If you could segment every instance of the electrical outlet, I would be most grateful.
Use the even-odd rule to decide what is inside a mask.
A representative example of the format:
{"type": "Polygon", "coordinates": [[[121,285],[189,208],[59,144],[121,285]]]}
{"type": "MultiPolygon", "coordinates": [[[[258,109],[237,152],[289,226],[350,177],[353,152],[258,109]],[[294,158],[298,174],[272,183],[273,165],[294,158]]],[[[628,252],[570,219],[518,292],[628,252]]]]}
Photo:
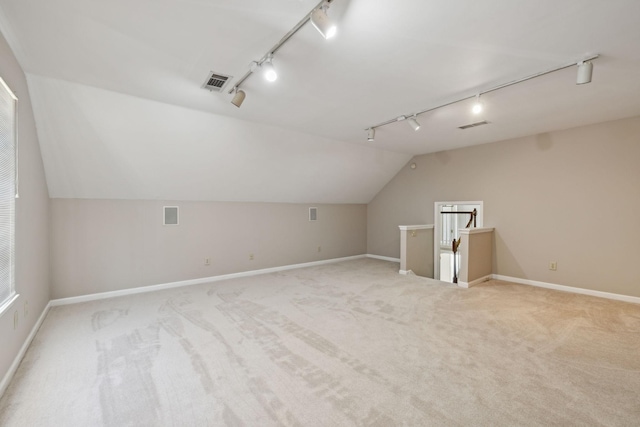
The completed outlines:
{"type": "Polygon", "coordinates": [[[556,271],[557,269],[557,262],[555,261],[551,261],[549,264],[549,270],[556,271]]]}
{"type": "Polygon", "coordinates": [[[205,258],[204,259],[204,265],[206,266],[210,266],[211,264],[211,258],[207,258],[209,257],[205,258]]]}
{"type": "Polygon", "coordinates": [[[322,250],[321,246],[318,246],[317,248],[317,252],[321,252],[322,250]]]}
{"type": "Polygon", "coordinates": [[[250,254],[249,255],[249,260],[254,260],[254,254],[252,253],[250,254]]]}

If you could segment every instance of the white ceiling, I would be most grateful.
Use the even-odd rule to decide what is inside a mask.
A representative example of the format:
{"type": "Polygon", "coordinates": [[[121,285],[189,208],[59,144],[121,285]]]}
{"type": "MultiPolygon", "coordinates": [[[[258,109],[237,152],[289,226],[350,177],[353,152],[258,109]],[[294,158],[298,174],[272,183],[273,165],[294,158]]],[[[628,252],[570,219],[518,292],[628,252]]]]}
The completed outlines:
{"type": "Polygon", "coordinates": [[[0,27],[27,74],[51,197],[304,202],[367,203],[413,155],[472,145],[631,116],[640,115],[640,0],[484,0],[392,1],[334,0],[328,14],[339,23],[338,36],[325,42],[309,23],[278,51],[274,60],[280,79],[270,84],[256,73],[242,86],[248,95],[240,110],[230,103],[231,96],[201,89],[210,70],[239,77],[317,4],[317,0],[110,0],[0,0],[0,27]],[[367,143],[365,128],[396,117],[442,104],[597,53],[592,84],[576,86],[574,67],[485,95],[483,117],[471,117],[467,101],[417,117],[423,128],[415,133],[402,121],[378,129],[374,143],[367,143]],[[483,118],[491,124],[463,131],[457,127],[483,118]]]}

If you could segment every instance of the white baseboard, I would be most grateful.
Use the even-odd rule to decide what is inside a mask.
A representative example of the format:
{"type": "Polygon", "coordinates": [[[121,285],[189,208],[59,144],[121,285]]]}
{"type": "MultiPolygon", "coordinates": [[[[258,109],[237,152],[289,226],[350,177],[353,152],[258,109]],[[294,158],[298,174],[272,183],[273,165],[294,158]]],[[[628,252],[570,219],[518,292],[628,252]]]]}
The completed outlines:
{"type": "Polygon", "coordinates": [[[44,309],[19,351],[10,367],[0,383],[0,397],[2,397],[19,366],[38,330],[42,324],[52,304],[49,302],[44,309]]]}
{"type": "Polygon", "coordinates": [[[413,271],[411,270],[399,270],[399,274],[404,275],[414,275],[413,271]]]}
{"type": "Polygon", "coordinates": [[[383,256],[368,254],[367,253],[366,257],[369,258],[387,261],[400,263],[400,259],[399,258],[395,258],[383,256]]]}
{"type": "Polygon", "coordinates": [[[85,295],[51,300],[50,302],[51,306],[56,306],[65,305],[111,298],[168,289],[232,279],[246,277],[314,266],[329,264],[339,262],[365,258],[368,255],[351,256],[311,262],[249,271],[195,279],[181,281],[133,288],[85,295]]]}
{"type": "Polygon", "coordinates": [[[633,303],[640,304],[640,297],[631,296],[606,292],[587,289],[568,286],[549,283],[501,275],[493,274],[491,278],[498,280],[521,284],[550,289],[598,297],[615,300],[633,303]]]}
{"type": "Polygon", "coordinates": [[[493,278],[493,275],[490,274],[485,276],[478,279],[476,279],[470,282],[466,282],[458,281],[458,286],[464,288],[468,288],[472,287],[489,280],[493,278]]]}

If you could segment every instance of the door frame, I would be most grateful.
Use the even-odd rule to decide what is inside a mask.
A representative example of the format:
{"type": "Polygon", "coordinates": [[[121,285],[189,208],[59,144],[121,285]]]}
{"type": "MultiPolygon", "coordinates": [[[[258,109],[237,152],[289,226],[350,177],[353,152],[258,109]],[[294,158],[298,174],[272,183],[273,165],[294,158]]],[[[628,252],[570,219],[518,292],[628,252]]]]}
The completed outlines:
{"type": "Polygon", "coordinates": [[[478,228],[483,227],[484,205],[483,201],[436,201],[434,204],[434,252],[434,279],[440,280],[440,247],[441,219],[440,208],[444,205],[478,205],[477,211],[476,222],[478,228]]]}

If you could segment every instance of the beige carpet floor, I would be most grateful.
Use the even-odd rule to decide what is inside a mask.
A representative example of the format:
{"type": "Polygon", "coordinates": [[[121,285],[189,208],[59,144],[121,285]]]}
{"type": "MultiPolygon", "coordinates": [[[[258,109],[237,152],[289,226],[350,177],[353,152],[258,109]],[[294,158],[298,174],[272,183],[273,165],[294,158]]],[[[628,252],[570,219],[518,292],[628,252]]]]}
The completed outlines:
{"type": "Polygon", "coordinates": [[[624,426],[640,425],[640,306],[632,304],[494,281],[468,290],[424,279],[398,275],[396,263],[365,259],[260,276],[52,308],[0,403],[0,426],[337,426],[452,425],[496,426],[537,425],[550,426],[593,425],[624,426]]]}

